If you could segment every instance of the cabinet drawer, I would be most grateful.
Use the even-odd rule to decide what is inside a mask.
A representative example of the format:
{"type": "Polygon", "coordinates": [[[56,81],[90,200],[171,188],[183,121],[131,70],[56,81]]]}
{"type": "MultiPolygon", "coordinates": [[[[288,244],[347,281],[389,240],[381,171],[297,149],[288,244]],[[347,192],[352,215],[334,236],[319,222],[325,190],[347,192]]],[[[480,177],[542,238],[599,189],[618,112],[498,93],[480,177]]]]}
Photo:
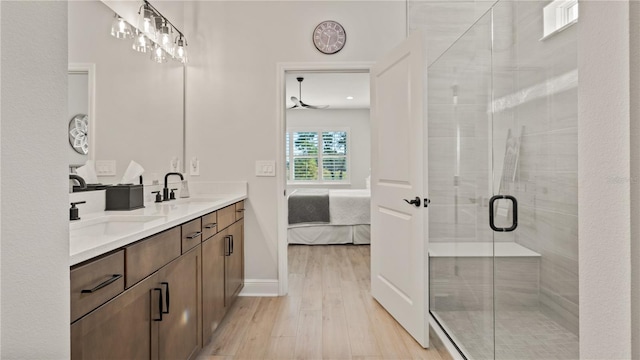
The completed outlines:
{"type": "Polygon", "coordinates": [[[235,221],[237,221],[243,218],[244,218],[244,213],[245,209],[244,204],[245,204],[244,200],[236,203],[235,204],[235,221]]]}
{"type": "Polygon", "coordinates": [[[197,218],[181,226],[182,236],[181,245],[182,243],[182,252],[183,254],[200,243],[202,240],[202,235],[201,218],[197,218]]]}
{"type": "Polygon", "coordinates": [[[211,213],[203,216],[202,221],[203,241],[209,238],[217,233],[217,215],[216,211],[211,213]]]}
{"type": "Polygon", "coordinates": [[[73,322],[117,295],[124,291],[124,271],[125,267],[124,260],[125,256],[124,251],[121,250],[115,253],[72,269],[70,273],[71,299],[71,322],[73,322]]]}
{"type": "Polygon", "coordinates": [[[231,205],[217,211],[218,232],[219,231],[226,228],[235,222],[235,205],[231,205]]]}
{"type": "Polygon", "coordinates": [[[125,248],[126,262],[126,287],[128,288],[143,279],[174,259],[181,255],[181,234],[180,227],[176,227],[134,244],[125,248]]]}

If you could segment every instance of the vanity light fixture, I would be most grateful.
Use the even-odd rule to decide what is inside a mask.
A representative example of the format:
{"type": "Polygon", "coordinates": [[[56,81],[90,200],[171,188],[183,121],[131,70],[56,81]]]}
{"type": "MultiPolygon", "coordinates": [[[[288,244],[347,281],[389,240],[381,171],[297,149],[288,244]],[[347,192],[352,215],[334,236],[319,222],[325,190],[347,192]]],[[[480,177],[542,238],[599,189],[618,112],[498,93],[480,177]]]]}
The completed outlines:
{"type": "Polygon", "coordinates": [[[115,14],[111,29],[111,35],[119,39],[133,39],[132,49],[142,53],[151,53],[151,59],[157,63],[165,63],[170,57],[184,64],[187,64],[187,42],[183,33],[179,30],[165,17],[146,0],[144,0],[144,4],[139,9],[139,17],[138,28],[134,30],[131,25],[124,20],[121,16],[115,14]],[[179,35],[172,41],[175,32],[179,35]]]}
{"type": "Polygon", "coordinates": [[[180,61],[184,64],[186,64],[188,60],[187,52],[186,48],[187,44],[182,34],[180,34],[176,39],[174,48],[173,55],[176,60],[180,61]]]}
{"type": "Polygon", "coordinates": [[[121,17],[117,14],[115,14],[111,29],[111,35],[119,39],[129,39],[133,38],[133,32],[131,27],[129,23],[128,23],[121,17]]]}
{"type": "Polygon", "coordinates": [[[179,30],[148,1],[144,0],[143,4],[139,9],[139,31],[135,38],[133,48],[138,51],[143,52],[151,51],[151,58],[154,62],[163,63],[170,57],[185,64],[187,61],[187,53],[186,49],[187,43],[186,39],[183,33],[179,30]],[[146,39],[149,44],[149,47],[142,47],[143,39],[142,35],[146,35],[146,39]],[[178,34],[172,43],[172,40],[174,32],[178,34]]]}

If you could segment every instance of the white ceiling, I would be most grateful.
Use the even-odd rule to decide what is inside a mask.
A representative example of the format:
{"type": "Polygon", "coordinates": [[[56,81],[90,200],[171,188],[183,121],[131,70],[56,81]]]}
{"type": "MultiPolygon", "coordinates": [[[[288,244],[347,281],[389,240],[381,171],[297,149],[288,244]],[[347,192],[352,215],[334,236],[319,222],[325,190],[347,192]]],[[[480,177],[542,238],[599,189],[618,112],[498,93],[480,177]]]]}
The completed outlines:
{"type": "Polygon", "coordinates": [[[302,83],[302,92],[301,96],[304,103],[311,105],[329,105],[329,109],[368,109],[370,104],[369,85],[369,73],[321,73],[317,72],[313,73],[292,72],[286,74],[286,100],[287,108],[291,108],[294,104],[290,99],[291,96],[300,97],[299,92],[299,85],[296,78],[302,76],[304,79],[302,83]],[[352,96],[353,100],[347,100],[347,96],[352,96]]]}

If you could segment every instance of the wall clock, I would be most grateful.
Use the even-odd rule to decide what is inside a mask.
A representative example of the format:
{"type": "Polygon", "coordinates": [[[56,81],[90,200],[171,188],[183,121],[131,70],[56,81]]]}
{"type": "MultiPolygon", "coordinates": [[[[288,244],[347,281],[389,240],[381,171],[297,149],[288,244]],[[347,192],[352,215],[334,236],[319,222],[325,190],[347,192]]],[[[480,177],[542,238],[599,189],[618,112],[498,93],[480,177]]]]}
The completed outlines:
{"type": "Polygon", "coordinates": [[[346,42],[346,33],[342,25],[335,21],[330,20],[326,20],[317,25],[313,33],[313,42],[316,48],[321,52],[325,54],[334,54],[340,51],[344,46],[346,42]]]}
{"type": "Polygon", "coordinates": [[[85,114],[78,114],[71,119],[69,123],[69,142],[72,148],[77,152],[84,155],[88,154],[88,116],[85,114]]]}

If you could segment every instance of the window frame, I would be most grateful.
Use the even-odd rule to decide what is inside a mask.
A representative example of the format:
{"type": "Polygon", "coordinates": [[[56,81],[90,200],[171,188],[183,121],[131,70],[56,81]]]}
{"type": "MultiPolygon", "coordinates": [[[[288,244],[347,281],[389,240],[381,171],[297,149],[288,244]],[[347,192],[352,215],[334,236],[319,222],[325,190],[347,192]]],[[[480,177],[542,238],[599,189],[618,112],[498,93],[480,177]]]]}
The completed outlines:
{"type": "Polygon", "coordinates": [[[330,127],[295,127],[287,128],[285,136],[285,148],[286,146],[286,138],[289,137],[289,148],[285,150],[285,167],[288,160],[289,165],[289,169],[286,177],[287,185],[351,185],[351,153],[352,149],[350,148],[351,140],[351,133],[349,127],[330,127]],[[317,133],[318,139],[318,156],[303,155],[297,156],[294,155],[294,148],[293,133],[298,132],[313,132],[317,133]],[[293,180],[294,169],[293,165],[296,158],[317,158],[318,164],[318,180],[293,180]],[[323,140],[322,132],[346,132],[346,155],[335,155],[323,154],[323,140]],[[344,180],[323,180],[322,176],[323,162],[322,164],[323,157],[332,158],[346,158],[346,164],[347,174],[344,180]]]}

